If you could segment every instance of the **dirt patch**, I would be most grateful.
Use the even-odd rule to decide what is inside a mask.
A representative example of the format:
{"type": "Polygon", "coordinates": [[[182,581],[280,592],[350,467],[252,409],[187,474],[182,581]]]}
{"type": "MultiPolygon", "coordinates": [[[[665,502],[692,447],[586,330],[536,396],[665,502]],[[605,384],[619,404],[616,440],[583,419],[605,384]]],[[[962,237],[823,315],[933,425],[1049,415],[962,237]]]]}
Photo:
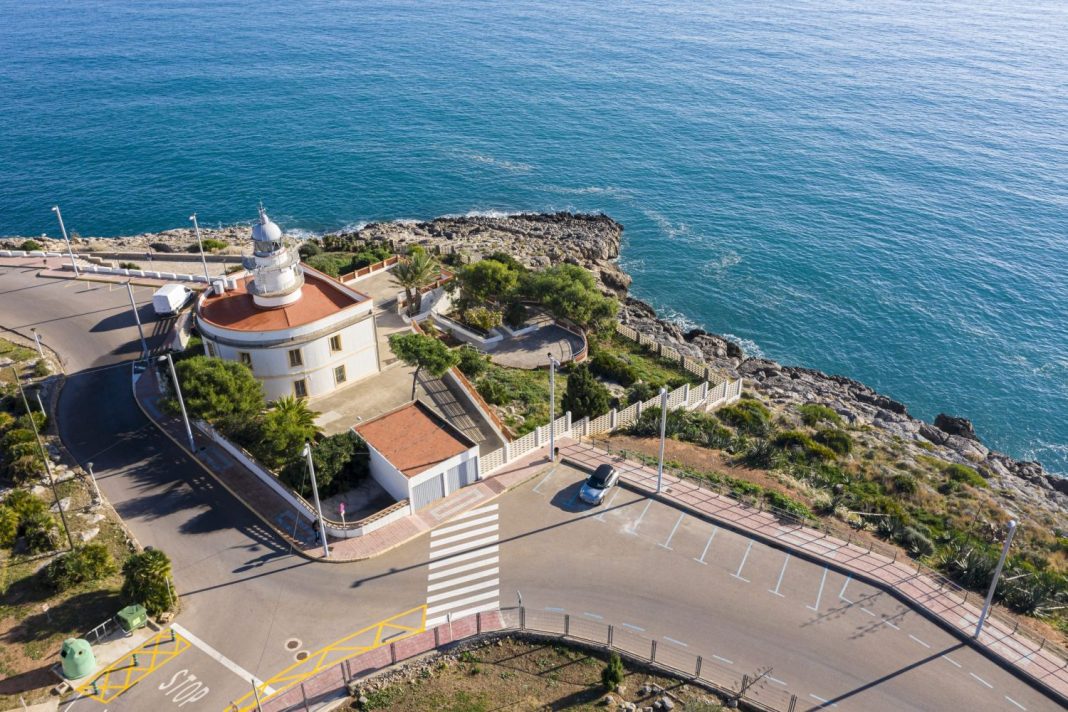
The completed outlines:
{"type": "Polygon", "coordinates": [[[351,703],[350,710],[384,710],[398,712],[486,712],[492,710],[593,710],[616,709],[620,700],[651,707],[658,700],[670,698],[675,709],[708,712],[721,709],[719,701],[710,693],[679,680],[632,669],[624,664],[626,672],[621,694],[612,693],[615,704],[604,706],[606,694],[601,683],[601,673],[607,661],[603,656],[563,645],[527,641],[513,638],[504,638],[474,646],[461,653],[442,656],[399,672],[387,680],[373,681],[359,692],[368,700],[363,708],[356,702],[351,703]]]}

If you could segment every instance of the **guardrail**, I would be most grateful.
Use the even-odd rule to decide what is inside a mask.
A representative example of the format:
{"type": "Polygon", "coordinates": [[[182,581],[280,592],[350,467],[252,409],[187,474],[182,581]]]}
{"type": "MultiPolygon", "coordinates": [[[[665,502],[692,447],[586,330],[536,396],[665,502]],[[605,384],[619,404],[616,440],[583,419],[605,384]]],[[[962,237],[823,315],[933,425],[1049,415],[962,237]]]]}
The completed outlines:
{"type": "Polygon", "coordinates": [[[391,267],[399,262],[400,257],[395,255],[391,257],[376,263],[371,264],[351,272],[340,275],[337,279],[343,283],[353,281],[357,281],[371,274],[391,267]]]}

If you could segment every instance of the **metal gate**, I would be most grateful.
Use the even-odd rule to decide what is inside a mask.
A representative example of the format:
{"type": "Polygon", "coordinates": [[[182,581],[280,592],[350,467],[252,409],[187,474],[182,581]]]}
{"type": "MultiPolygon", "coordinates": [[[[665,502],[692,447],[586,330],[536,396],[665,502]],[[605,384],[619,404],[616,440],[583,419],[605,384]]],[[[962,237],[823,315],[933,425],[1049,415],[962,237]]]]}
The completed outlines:
{"type": "Polygon", "coordinates": [[[412,490],[412,496],[411,498],[413,509],[417,510],[422,508],[435,501],[444,497],[443,476],[439,474],[430,479],[415,486],[412,490]]]}
{"type": "Polygon", "coordinates": [[[473,483],[477,480],[477,467],[475,459],[471,459],[457,465],[446,472],[447,490],[450,494],[461,488],[473,483]]]}

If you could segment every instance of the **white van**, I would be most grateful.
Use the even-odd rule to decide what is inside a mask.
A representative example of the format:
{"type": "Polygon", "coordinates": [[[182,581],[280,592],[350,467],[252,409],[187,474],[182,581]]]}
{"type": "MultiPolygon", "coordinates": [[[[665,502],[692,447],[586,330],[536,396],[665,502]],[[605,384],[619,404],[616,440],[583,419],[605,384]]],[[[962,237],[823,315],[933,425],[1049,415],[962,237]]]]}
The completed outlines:
{"type": "Polygon", "coordinates": [[[157,315],[167,317],[176,315],[190,300],[194,294],[192,290],[180,284],[166,284],[153,294],[152,304],[157,315]]]}

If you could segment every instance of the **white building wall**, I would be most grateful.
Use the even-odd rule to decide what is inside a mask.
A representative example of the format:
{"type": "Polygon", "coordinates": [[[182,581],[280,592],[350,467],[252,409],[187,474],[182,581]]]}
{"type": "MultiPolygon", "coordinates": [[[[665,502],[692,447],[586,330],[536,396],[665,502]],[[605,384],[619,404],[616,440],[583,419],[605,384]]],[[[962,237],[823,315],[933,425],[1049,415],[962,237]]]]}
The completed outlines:
{"type": "MultiPolygon", "coordinates": [[[[437,464],[425,471],[414,476],[409,479],[409,483],[412,488],[425,481],[434,477],[439,476],[456,466],[467,461],[472,460],[476,461],[475,466],[477,472],[477,465],[478,449],[477,446],[437,464]]],[[[447,496],[453,492],[448,489],[447,482],[445,494],[447,496]]]]}
{"type": "Polygon", "coordinates": [[[368,445],[370,457],[370,471],[373,478],[393,497],[398,501],[409,498],[409,482],[405,475],[398,470],[372,446],[368,445]]]}

